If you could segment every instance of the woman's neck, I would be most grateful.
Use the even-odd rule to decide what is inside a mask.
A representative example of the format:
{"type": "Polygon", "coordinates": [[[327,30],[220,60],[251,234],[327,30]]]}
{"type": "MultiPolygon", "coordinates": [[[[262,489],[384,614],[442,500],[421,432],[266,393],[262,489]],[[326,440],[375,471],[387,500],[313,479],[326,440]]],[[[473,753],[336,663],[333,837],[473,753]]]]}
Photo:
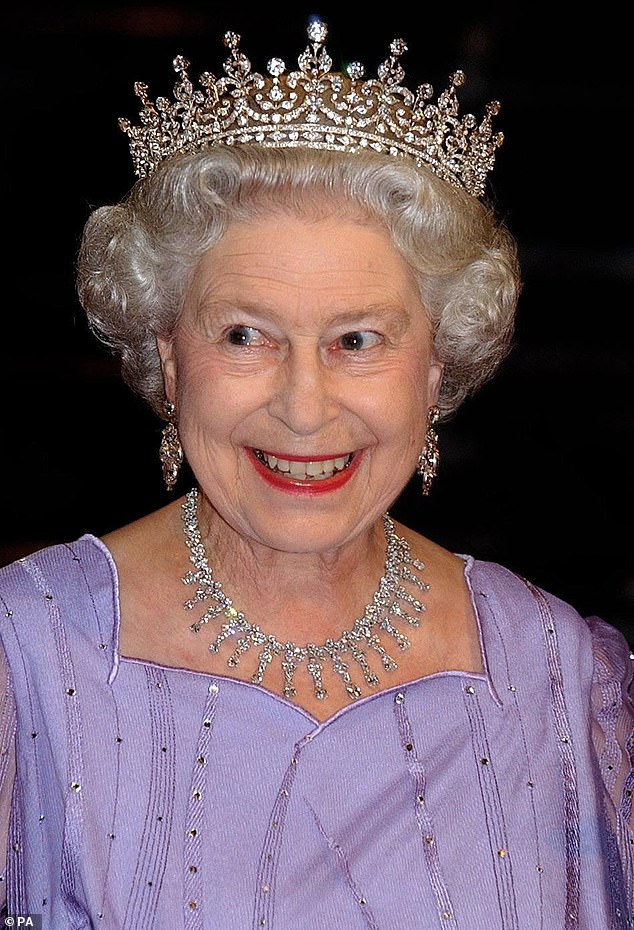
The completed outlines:
{"type": "Polygon", "coordinates": [[[221,582],[226,593],[250,619],[268,629],[273,620],[278,638],[286,634],[279,627],[288,625],[294,641],[301,641],[302,637],[299,627],[305,626],[312,636],[318,635],[314,625],[324,625],[323,637],[331,634],[334,624],[347,626],[362,614],[366,604],[371,602],[384,570],[386,554],[386,541],[382,518],[347,542],[335,548],[316,552],[281,551],[270,547],[251,537],[237,532],[203,499],[199,503],[199,528],[214,579],[221,582]]]}

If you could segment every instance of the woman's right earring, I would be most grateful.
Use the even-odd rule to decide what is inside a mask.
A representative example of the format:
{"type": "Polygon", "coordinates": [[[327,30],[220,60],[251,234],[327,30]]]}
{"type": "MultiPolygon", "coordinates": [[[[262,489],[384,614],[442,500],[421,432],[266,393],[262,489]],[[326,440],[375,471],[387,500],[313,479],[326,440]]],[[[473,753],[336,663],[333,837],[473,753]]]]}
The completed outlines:
{"type": "Polygon", "coordinates": [[[429,494],[431,486],[438,470],[440,456],[438,446],[438,436],[434,427],[440,416],[440,409],[435,405],[429,408],[428,417],[427,428],[424,447],[418,459],[417,469],[417,473],[422,476],[422,494],[425,496],[429,494]]]}
{"type": "Polygon", "coordinates": [[[163,429],[159,452],[164,482],[168,490],[172,489],[177,481],[183,458],[183,451],[177,428],[173,420],[175,409],[171,402],[165,402],[165,415],[168,421],[163,429]]]}

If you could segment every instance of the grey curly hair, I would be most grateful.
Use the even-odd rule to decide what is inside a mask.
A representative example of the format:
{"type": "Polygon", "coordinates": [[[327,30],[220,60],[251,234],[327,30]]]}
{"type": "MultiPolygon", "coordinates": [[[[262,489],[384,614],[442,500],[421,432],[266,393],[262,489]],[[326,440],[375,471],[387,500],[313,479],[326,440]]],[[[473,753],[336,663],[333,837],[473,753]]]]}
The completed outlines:
{"type": "Polygon", "coordinates": [[[171,338],[193,274],[202,255],[216,243],[231,222],[277,211],[312,216],[338,213],[378,223],[389,231],[396,248],[415,273],[432,329],[436,356],[444,367],[439,405],[443,418],[450,415],[495,372],[509,351],[520,284],[515,241],[491,207],[452,187],[429,171],[401,158],[369,152],[353,154],[305,149],[276,149],[247,145],[232,147],[220,146],[165,162],[150,176],[139,180],[121,204],[96,209],[86,223],[78,257],[78,294],[94,333],[120,356],[124,380],[161,415],[165,397],[156,337],[171,338]]]}

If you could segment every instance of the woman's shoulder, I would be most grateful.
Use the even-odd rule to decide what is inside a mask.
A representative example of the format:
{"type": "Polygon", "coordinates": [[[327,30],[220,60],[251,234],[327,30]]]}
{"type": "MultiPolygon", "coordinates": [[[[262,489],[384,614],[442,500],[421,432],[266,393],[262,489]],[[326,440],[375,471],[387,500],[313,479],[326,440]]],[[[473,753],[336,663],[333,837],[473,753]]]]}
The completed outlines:
{"type": "Polygon", "coordinates": [[[50,601],[54,591],[60,592],[75,583],[78,574],[86,576],[109,574],[112,566],[108,549],[100,539],[88,533],[72,541],[56,543],[36,550],[0,568],[0,594],[5,598],[8,594],[30,597],[34,593],[40,593],[50,601]]]}
{"type": "Polygon", "coordinates": [[[116,570],[106,546],[95,536],[86,534],[72,541],[48,546],[27,555],[0,569],[0,639],[9,653],[15,657],[33,653],[47,655],[59,635],[72,636],[93,627],[108,635],[116,627],[118,595],[116,570]]]}
{"type": "Polygon", "coordinates": [[[50,672],[52,656],[66,654],[69,644],[83,642],[92,632],[100,642],[111,641],[116,628],[118,613],[117,579],[115,569],[107,549],[97,537],[87,534],[73,541],[49,546],[27,555],[0,569],[0,642],[14,674],[28,677],[50,672]]]}
{"type": "Polygon", "coordinates": [[[151,515],[102,537],[86,534],[74,540],[44,547],[13,562],[0,569],[0,642],[16,669],[25,663],[32,668],[43,668],[51,655],[64,654],[70,647],[83,655],[81,643],[88,644],[88,652],[94,651],[93,644],[98,641],[104,649],[118,641],[121,614],[122,579],[128,582],[140,564],[156,566],[160,562],[161,538],[155,527],[165,524],[164,517],[151,515]]]}
{"type": "Polygon", "coordinates": [[[114,588],[118,587],[118,563],[119,559],[125,564],[136,559],[152,562],[158,551],[163,551],[165,534],[157,528],[165,526],[167,511],[174,512],[174,504],[101,536],[86,533],[76,539],[52,544],[33,551],[0,568],[0,594],[6,595],[9,591],[29,596],[36,591],[51,594],[70,588],[72,592],[78,593],[77,580],[82,577],[89,585],[106,582],[114,588]]]}
{"type": "Polygon", "coordinates": [[[531,650],[547,651],[551,661],[562,661],[580,674],[585,669],[588,679],[593,680],[602,675],[627,682],[630,688],[634,669],[632,648],[621,631],[601,617],[582,613],[574,604],[546,589],[517,571],[498,563],[466,557],[466,570],[475,599],[480,599],[487,604],[483,611],[494,615],[496,628],[507,641],[515,644],[514,651],[524,651],[527,656],[531,650]]]}
{"type": "Polygon", "coordinates": [[[528,611],[543,622],[548,630],[548,622],[556,620],[559,625],[576,627],[581,624],[586,626],[583,616],[575,605],[544,587],[537,581],[519,570],[498,562],[481,559],[466,554],[463,558],[465,569],[465,574],[474,593],[484,596],[490,603],[503,610],[511,618],[525,619],[528,611]]]}
{"type": "Polygon", "coordinates": [[[573,605],[547,591],[516,570],[498,562],[482,559],[470,554],[453,552],[415,531],[400,524],[396,530],[408,541],[413,555],[424,563],[427,578],[433,586],[441,586],[445,593],[461,589],[469,594],[478,615],[482,614],[484,607],[495,615],[503,626],[510,630],[517,624],[525,626],[528,617],[545,618],[547,614],[566,624],[576,625],[583,620],[573,605]]]}

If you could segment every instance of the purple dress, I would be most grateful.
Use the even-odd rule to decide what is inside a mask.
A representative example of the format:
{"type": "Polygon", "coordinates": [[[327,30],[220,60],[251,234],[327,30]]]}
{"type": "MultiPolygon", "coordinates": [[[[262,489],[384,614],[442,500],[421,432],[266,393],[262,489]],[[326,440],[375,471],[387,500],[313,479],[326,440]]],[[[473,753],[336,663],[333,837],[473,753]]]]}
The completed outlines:
{"type": "Polygon", "coordinates": [[[634,868],[634,713],[630,693],[634,663],[622,634],[597,619],[584,620],[571,608],[498,565],[464,559],[479,624],[486,673],[444,672],[363,698],[322,724],[286,700],[252,684],[122,657],[118,651],[118,588],[114,563],[101,541],[87,535],[72,544],[49,548],[0,570],[0,632],[10,672],[8,690],[0,710],[0,776],[8,764],[15,731],[16,765],[5,881],[10,913],[42,913],[44,930],[518,930],[622,930],[633,926],[634,868]]]}

